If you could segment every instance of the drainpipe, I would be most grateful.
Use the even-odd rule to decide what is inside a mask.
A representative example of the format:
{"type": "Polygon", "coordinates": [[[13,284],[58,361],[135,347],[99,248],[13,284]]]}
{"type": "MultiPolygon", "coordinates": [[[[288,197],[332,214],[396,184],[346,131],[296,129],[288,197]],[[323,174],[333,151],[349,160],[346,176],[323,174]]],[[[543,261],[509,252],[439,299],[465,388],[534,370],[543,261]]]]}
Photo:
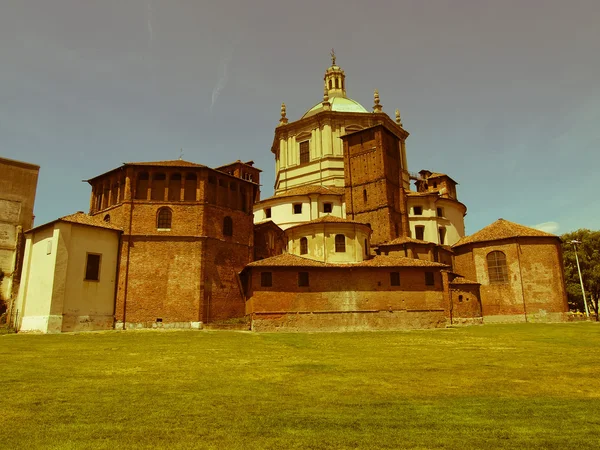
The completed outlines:
{"type": "Polygon", "coordinates": [[[126,307],[128,292],[128,280],[130,261],[130,252],[132,237],[132,219],[134,204],[133,199],[130,199],[130,216],[129,220],[128,241],[126,262],[125,285],[124,289],[123,310],[123,330],[126,330],[126,307]]]}

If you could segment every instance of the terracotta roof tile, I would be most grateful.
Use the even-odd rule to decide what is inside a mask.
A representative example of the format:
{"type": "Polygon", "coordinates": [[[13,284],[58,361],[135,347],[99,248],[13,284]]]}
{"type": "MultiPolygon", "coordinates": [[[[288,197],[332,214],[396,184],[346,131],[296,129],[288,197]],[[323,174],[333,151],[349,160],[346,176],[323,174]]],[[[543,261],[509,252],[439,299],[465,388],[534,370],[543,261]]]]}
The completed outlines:
{"type": "Polygon", "coordinates": [[[102,228],[118,231],[123,231],[122,228],[110,223],[104,221],[102,217],[98,216],[91,216],[82,212],[78,212],[73,214],[65,216],[35,227],[31,229],[26,231],[28,233],[45,227],[53,224],[57,222],[65,222],[97,227],[102,228]]]}
{"type": "Polygon", "coordinates": [[[207,167],[207,166],[183,160],[167,160],[163,161],[141,162],[128,162],[123,164],[126,166],[130,165],[141,166],[157,166],[180,167],[207,167]]]}
{"type": "Polygon", "coordinates": [[[329,195],[343,195],[345,191],[344,187],[330,186],[307,185],[305,186],[301,186],[294,188],[289,189],[285,191],[278,193],[271,197],[265,200],[276,198],[280,198],[293,196],[314,194],[329,195]]]}
{"type": "Polygon", "coordinates": [[[349,219],[342,218],[328,214],[313,220],[301,223],[288,228],[288,229],[302,226],[306,225],[324,223],[340,223],[357,224],[361,225],[368,226],[367,224],[349,219]]]}
{"type": "Polygon", "coordinates": [[[404,236],[395,239],[391,241],[385,242],[378,244],[378,246],[390,246],[403,244],[410,243],[425,245],[436,245],[435,243],[416,239],[410,237],[404,236]]]}
{"type": "Polygon", "coordinates": [[[59,218],[58,221],[60,221],[85,225],[93,226],[110,229],[122,231],[122,228],[108,222],[105,222],[100,215],[91,216],[82,212],[79,212],[59,218]]]}
{"type": "Polygon", "coordinates": [[[403,257],[389,256],[376,256],[370,260],[354,263],[326,263],[295,255],[289,254],[280,255],[253,262],[247,265],[250,267],[310,267],[333,268],[370,267],[420,267],[445,268],[449,266],[443,264],[416,259],[403,257]]]}
{"type": "Polygon", "coordinates": [[[452,284],[468,284],[479,285],[480,283],[465,278],[461,276],[455,278],[449,283],[452,284]]]}
{"type": "Polygon", "coordinates": [[[498,220],[475,233],[469,236],[461,238],[457,243],[453,245],[453,248],[464,245],[474,243],[500,240],[521,237],[553,237],[558,238],[558,236],[525,226],[502,219],[498,219],[498,220]]]}

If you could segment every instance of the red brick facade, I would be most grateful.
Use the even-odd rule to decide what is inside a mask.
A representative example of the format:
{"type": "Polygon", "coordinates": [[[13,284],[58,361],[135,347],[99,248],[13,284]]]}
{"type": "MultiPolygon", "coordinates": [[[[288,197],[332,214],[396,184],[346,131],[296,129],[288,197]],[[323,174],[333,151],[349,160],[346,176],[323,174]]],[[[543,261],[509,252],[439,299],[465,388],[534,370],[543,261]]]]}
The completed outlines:
{"type": "Polygon", "coordinates": [[[369,223],[374,231],[371,240],[374,245],[400,237],[409,235],[406,199],[402,178],[403,170],[401,152],[402,140],[382,124],[343,136],[344,145],[345,187],[346,212],[348,218],[364,223],[369,223]]]}
{"type": "Polygon", "coordinates": [[[560,320],[568,308],[564,283],[560,240],[556,237],[518,237],[496,241],[480,242],[455,247],[455,270],[468,278],[481,283],[480,291],[483,317],[485,322],[500,321],[560,320]],[[490,270],[488,256],[492,252],[501,252],[506,257],[506,281],[490,281],[490,270]]]}
{"type": "Polygon", "coordinates": [[[158,323],[185,326],[244,316],[244,301],[238,274],[253,258],[253,242],[252,205],[258,190],[258,169],[254,169],[252,181],[199,165],[185,162],[167,162],[130,164],[90,180],[92,187],[91,214],[101,216],[124,229],[121,244],[118,288],[116,293],[115,316],[117,322],[137,327],[153,326],[158,323]]]}

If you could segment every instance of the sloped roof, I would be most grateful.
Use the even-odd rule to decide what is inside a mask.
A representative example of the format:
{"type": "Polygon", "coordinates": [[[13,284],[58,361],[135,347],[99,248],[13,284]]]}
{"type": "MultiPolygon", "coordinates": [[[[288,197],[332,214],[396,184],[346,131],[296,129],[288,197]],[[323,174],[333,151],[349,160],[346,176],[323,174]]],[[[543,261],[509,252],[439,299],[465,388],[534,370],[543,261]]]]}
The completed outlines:
{"type": "Polygon", "coordinates": [[[57,219],[47,223],[38,226],[31,229],[26,232],[34,231],[58,222],[63,222],[72,223],[89,226],[108,229],[116,231],[123,231],[122,228],[108,222],[105,222],[100,215],[95,216],[91,216],[82,212],[76,212],[76,213],[61,217],[57,219]]]}
{"type": "Polygon", "coordinates": [[[341,187],[333,186],[307,185],[305,186],[301,186],[294,188],[289,189],[283,192],[275,194],[274,198],[275,197],[284,197],[298,195],[318,194],[327,195],[344,195],[345,189],[341,187]]]}
{"type": "Polygon", "coordinates": [[[180,167],[207,167],[207,166],[183,160],[166,160],[162,161],[142,162],[127,162],[123,164],[126,166],[130,165],[141,166],[157,166],[180,167]]]}
{"type": "Polygon", "coordinates": [[[474,243],[500,240],[521,237],[551,237],[558,238],[558,236],[542,231],[505,220],[501,218],[472,235],[461,238],[457,243],[453,245],[453,248],[464,245],[474,243]]]}
{"type": "Polygon", "coordinates": [[[340,223],[355,224],[362,225],[366,227],[370,227],[365,223],[361,222],[330,215],[328,214],[313,220],[304,222],[293,226],[288,228],[289,229],[303,226],[308,225],[324,223],[340,223]]]}
{"type": "Polygon", "coordinates": [[[416,239],[410,237],[404,236],[395,239],[391,241],[385,242],[378,244],[378,246],[388,246],[399,245],[403,244],[410,243],[425,245],[436,245],[435,243],[416,239]]]}
{"type": "Polygon", "coordinates": [[[393,256],[376,256],[369,260],[353,263],[326,263],[295,255],[289,254],[280,255],[253,262],[247,265],[250,267],[310,267],[333,268],[370,267],[418,267],[445,268],[449,266],[443,264],[410,258],[393,256]]]}
{"type": "Polygon", "coordinates": [[[340,196],[344,194],[345,189],[341,187],[331,186],[307,185],[293,188],[287,190],[276,194],[270,197],[261,200],[257,203],[260,203],[274,199],[313,194],[328,195],[336,195],[340,196]]]}
{"type": "Polygon", "coordinates": [[[479,285],[480,283],[465,278],[461,276],[458,276],[451,281],[450,284],[458,284],[475,285],[479,285]]]}

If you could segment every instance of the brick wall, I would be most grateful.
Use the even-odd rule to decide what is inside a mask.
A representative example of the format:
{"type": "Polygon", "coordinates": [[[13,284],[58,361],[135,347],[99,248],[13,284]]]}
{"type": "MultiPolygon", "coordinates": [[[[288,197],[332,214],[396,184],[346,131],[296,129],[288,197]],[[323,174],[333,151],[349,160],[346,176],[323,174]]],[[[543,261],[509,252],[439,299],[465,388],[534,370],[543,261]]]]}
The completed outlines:
{"type": "Polygon", "coordinates": [[[406,198],[402,189],[402,159],[400,153],[400,139],[380,125],[373,129],[369,129],[352,134],[344,139],[345,188],[346,209],[348,217],[366,223],[370,223],[374,231],[371,239],[373,244],[388,241],[400,236],[408,235],[408,219],[406,213],[406,198]]]}
{"type": "MultiPolygon", "coordinates": [[[[169,324],[186,324],[218,320],[244,316],[244,300],[237,275],[252,258],[254,226],[250,203],[252,199],[252,184],[213,170],[202,168],[196,171],[194,200],[185,201],[184,193],[173,201],[167,201],[170,192],[164,188],[162,179],[152,180],[151,186],[141,190],[148,193],[143,199],[126,200],[127,195],[115,205],[96,211],[97,189],[92,194],[92,214],[104,217],[109,214],[111,223],[121,226],[125,230],[121,242],[119,280],[116,298],[116,320],[137,326],[151,326],[156,323],[169,324]],[[157,216],[162,207],[171,211],[171,227],[157,228],[157,216]],[[225,220],[231,220],[231,236],[226,231],[225,220]],[[160,195],[156,195],[156,188],[165,194],[160,195]]],[[[133,186],[140,172],[146,172],[146,168],[128,169],[127,176],[133,186]]],[[[98,186],[112,185],[101,177],[93,182],[98,186]]],[[[150,178],[162,169],[150,170],[150,178]]],[[[140,182],[132,192],[131,198],[135,198],[135,189],[140,189],[140,182]]]]}
{"type": "Polygon", "coordinates": [[[302,329],[304,324],[306,329],[340,330],[355,329],[399,328],[440,326],[445,320],[441,275],[439,269],[434,270],[434,286],[425,286],[425,269],[421,268],[296,268],[289,267],[277,268],[253,267],[247,269],[249,277],[246,312],[252,315],[254,329],[269,329],[277,324],[286,323],[293,315],[293,329],[302,329]],[[272,272],[272,287],[261,287],[261,272],[272,272]],[[309,286],[305,287],[298,286],[298,272],[308,272],[309,286]],[[391,286],[390,272],[400,272],[400,286],[391,286]],[[384,319],[375,319],[380,312],[385,312],[384,319]],[[274,321],[269,325],[269,319],[274,321]],[[406,313],[416,314],[411,316],[406,313]]]}
{"type": "Polygon", "coordinates": [[[552,319],[560,319],[562,314],[568,311],[562,269],[562,259],[559,240],[555,238],[543,238],[535,237],[474,244],[455,248],[455,271],[468,278],[481,283],[480,293],[484,320],[495,320],[489,316],[498,316],[498,320],[515,321],[524,321],[531,316],[532,321],[545,317],[552,319]],[[506,256],[508,283],[490,283],[486,255],[493,251],[502,251],[506,256]]]}

